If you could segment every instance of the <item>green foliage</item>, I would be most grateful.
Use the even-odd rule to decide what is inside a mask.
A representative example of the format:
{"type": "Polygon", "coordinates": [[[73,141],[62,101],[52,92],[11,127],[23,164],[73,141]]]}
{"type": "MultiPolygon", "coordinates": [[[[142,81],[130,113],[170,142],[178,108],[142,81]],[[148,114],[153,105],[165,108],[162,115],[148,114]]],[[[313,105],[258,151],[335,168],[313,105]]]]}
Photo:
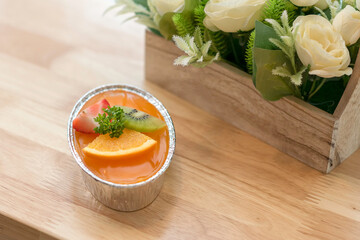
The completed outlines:
{"type": "Polygon", "coordinates": [[[107,9],[104,13],[105,14],[112,10],[117,9],[117,11],[116,15],[130,14],[134,14],[133,15],[126,19],[124,22],[134,19],[139,23],[144,25],[150,28],[151,29],[158,30],[158,27],[154,20],[155,16],[153,12],[149,10],[149,7],[146,0],[115,0],[115,5],[112,6],[107,9]]]}
{"type": "Polygon", "coordinates": [[[186,53],[186,55],[180,56],[174,61],[174,65],[188,66],[190,65],[198,67],[204,67],[211,63],[215,61],[220,60],[220,53],[213,54],[209,52],[212,42],[210,41],[205,42],[202,36],[201,31],[199,27],[197,27],[194,32],[194,36],[187,35],[184,37],[177,36],[173,36],[173,39],[177,47],[186,53]]]}
{"type": "Polygon", "coordinates": [[[293,72],[289,70],[288,66],[284,65],[273,69],[272,74],[275,75],[285,78],[290,78],[292,84],[296,85],[297,86],[301,85],[303,82],[303,75],[307,70],[308,72],[308,68],[307,66],[303,66],[301,69],[294,73],[293,72]]]}
{"type": "Polygon", "coordinates": [[[177,13],[173,15],[172,19],[177,31],[177,33],[178,35],[183,37],[187,35],[187,34],[192,35],[194,32],[194,25],[192,21],[184,16],[184,15],[180,13],[177,13]]]}
{"type": "Polygon", "coordinates": [[[336,16],[342,9],[343,1],[339,1],[335,0],[336,1],[329,1],[328,6],[329,4],[330,13],[330,17],[331,15],[330,21],[332,22],[333,20],[336,16]]]}
{"type": "Polygon", "coordinates": [[[344,4],[354,6],[352,7],[356,8],[356,0],[343,0],[343,2],[344,4]]]}
{"type": "Polygon", "coordinates": [[[170,40],[173,36],[177,34],[177,31],[173,21],[173,16],[176,14],[172,12],[168,12],[170,13],[166,13],[161,19],[159,23],[159,30],[162,36],[163,35],[166,39],[170,40]]]}
{"type": "Polygon", "coordinates": [[[315,88],[319,88],[319,90],[315,93],[317,94],[313,94],[311,98],[307,99],[307,102],[331,114],[333,114],[345,90],[346,86],[344,83],[344,80],[349,77],[345,75],[343,77],[339,77],[326,79],[321,78],[314,75],[309,75],[308,79],[310,84],[303,91],[309,92],[313,84],[315,84],[315,88]]]}
{"type": "Polygon", "coordinates": [[[206,16],[205,12],[204,11],[204,6],[200,5],[194,9],[194,21],[196,25],[196,26],[200,27],[200,29],[202,33],[203,34],[204,34],[205,28],[204,23],[203,25],[203,21],[206,16]]]}
{"type": "Polygon", "coordinates": [[[281,16],[284,10],[286,10],[288,14],[290,24],[294,21],[297,16],[296,12],[297,8],[296,6],[292,4],[289,0],[268,0],[264,9],[263,8],[262,17],[264,19],[273,19],[278,22],[280,23],[281,21],[281,16]]]}
{"type": "Polygon", "coordinates": [[[250,35],[247,45],[245,54],[245,58],[247,70],[249,74],[252,74],[253,72],[253,51],[255,36],[255,30],[253,30],[250,35]]]}
{"type": "Polygon", "coordinates": [[[192,19],[193,17],[193,13],[195,8],[200,5],[202,0],[185,0],[185,4],[184,9],[182,12],[182,13],[184,16],[192,19]]]}
{"type": "Polygon", "coordinates": [[[206,16],[206,15],[204,11],[204,10],[206,3],[210,0],[201,0],[199,4],[194,10],[194,16],[195,22],[198,26],[203,25],[203,21],[206,16]]]}
{"type": "Polygon", "coordinates": [[[125,116],[123,109],[117,106],[113,106],[113,107],[105,109],[103,114],[99,114],[94,120],[99,123],[99,126],[94,129],[96,133],[103,134],[109,134],[111,138],[115,137],[116,138],[120,137],[120,136],[123,132],[124,128],[125,116]]]}
{"type": "Polygon", "coordinates": [[[206,16],[204,10],[206,3],[210,0],[185,0],[185,8],[183,12],[174,14],[171,17],[172,22],[169,22],[169,16],[166,21],[162,19],[160,23],[160,30],[162,34],[168,38],[173,35],[177,34],[179,36],[184,37],[188,35],[192,36],[194,32],[194,27],[199,28],[201,34],[201,38],[206,42],[211,41],[209,52],[209,54],[215,56],[218,52],[224,58],[230,53],[228,45],[229,45],[228,40],[226,36],[223,32],[212,32],[205,27],[203,23],[204,19],[206,16]],[[176,31],[171,31],[173,25],[176,31]],[[163,30],[167,27],[166,31],[163,30]]]}
{"type": "Polygon", "coordinates": [[[201,0],[199,4],[194,10],[194,19],[196,24],[200,27],[204,27],[203,25],[203,21],[206,16],[204,9],[206,5],[209,0],[201,0]]]}
{"type": "Polygon", "coordinates": [[[204,10],[206,3],[210,0],[201,0],[200,4],[194,9],[194,23],[197,27],[201,28],[200,29],[204,39],[207,41],[212,41],[211,49],[209,49],[213,52],[220,52],[221,55],[224,59],[230,53],[228,37],[224,33],[220,31],[216,32],[212,32],[205,27],[203,23],[204,19],[206,16],[204,10]]]}
{"type": "MultiPolygon", "coordinates": [[[[303,80],[302,75],[307,70],[307,66],[303,67],[299,70],[296,64],[296,58],[295,39],[294,35],[296,35],[297,29],[293,30],[293,27],[290,27],[288,16],[286,11],[284,11],[281,16],[281,25],[276,20],[272,19],[266,19],[267,22],[271,24],[274,30],[280,39],[274,38],[269,38],[269,41],[280,49],[287,56],[290,61],[292,69],[293,70],[289,71],[286,66],[279,67],[273,70],[273,74],[283,77],[289,77],[294,85],[299,86],[302,84],[303,80]],[[292,32],[295,31],[295,33],[292,32]]],[[[300,92],[298,90],[299,96],[297,97],[301,97],[300,92]]]]}
{"type": "Polygon", "coordinates": [[[349,52],[350,54],[351,60],[351,64],[355,64],[356,59],[359,52],[360,44],[360,38],[356,43],[348,47],[349,52]]]}
{"type": "Polygon", "coordinates": [[[273,101],[277,100],[285,96],[292,95],[299,96],[294,85],[291,82],[289,78],[286,78],[273,74],[273,70],[279,67],[287,68],[289,72],[291,71],[288,67],[292,65],[283,51],[277,49],[269,40],[271,38],[279,40],[280,38],[272,27],[258,21],[257,20],[255,28],[255,37],[253,51],[253,78],[255,86],[265,99],[273,101]]]}
{"type": "Polygon", "coordinates": [[[329,16],[322,10],[319,8],[315,6],[314,5],[314,9],[318,12],[319,12],[321,16],[328,20],[330,20],[329,16]]]}
{"type": "MultiPolygon", "coordinates": [[[[261,22],[257,21],[256,20],[255,27],[255,32],[254,47],[271,50],[277,50],[278,48],[272,44],[269,40],[271,38],[280,39],[276,33],[273,28],[261,22]]],[[[253,75],[252,73],[254,85],[256,86],[257,72],[257,67],[255,61],[253,61],[253,75]]],[[[254,60],[254,55],[253,58],[254,60]]]]}
{"type": "Polygon", "coordinates": [[[171,39],[175,35],[186,36],[186,34],[192,34],[194,30],[195,26],[194,21],[194,9],[200,4],[200,0],[185,0],[185,4],[184,9],[181,13],[174,13],[170,12],[161,17],[159,21],[159,29],[162,35],[167,39],[171,39]]]}
{"type": "Polygon", "coordinates": [[[220,52],[221,55],[224,59],[230,53],[229,44],[229,40],[227,36],[222,32],[220,31],[216,32],[212,32],[209,30],[207,30],[209,33],[210,38],[213,44],[212,44],[216,50],[216,51],[220,52]]]}
{"type": "Polygon", "coordinates": [[[271,101],[275,101],[285,96],[294,95],[293,87],[289,80],[285,78],[272,74],[273,69],[278,67],[283,66],[284,62],[287,62],[287,59],[284,53],[280,50],[271,50],[254,47],[253,53],[256,66],[257,70],[256,77],[256,87],[262,95],[264,99],[271,101]]]}
{"type": "Polygon", "coordinates": [[[205,6],[209,0],[201,0],[200,2],[200,6],[205,7],[205,6]]]}
{"type": "Polygon", "coordinates": [[[147,9],[148,10],[149,10],[148,1],[146,0],[133,0],[134,3],[141,5],[147,9]]]}

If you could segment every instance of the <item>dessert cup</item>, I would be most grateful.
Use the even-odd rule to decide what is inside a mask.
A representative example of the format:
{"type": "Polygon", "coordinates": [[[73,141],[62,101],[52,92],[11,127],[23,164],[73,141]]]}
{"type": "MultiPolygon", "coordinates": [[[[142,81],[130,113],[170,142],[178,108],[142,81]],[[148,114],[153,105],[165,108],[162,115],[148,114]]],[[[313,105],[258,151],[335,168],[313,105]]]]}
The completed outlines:
{"type": "Polygon", "coordinates": [[[69,146],[72,154],[77,163],[82,170],[82,174],[86,187],[96,199],[108,207],[121,211],[134,211],[145,207],[151,203],[159,194],[164,181],[164,175],[171,162],[175,148],[175,132],[172,120],[168,112],[161,102],[149,93],[136,87],[128,85],[113,84],[100,86],[86,93],[75,105],[70,115],[68,123],[68,129],[67,133],[69,146]],[[134,93],[145,99],[157,109],[163,117],[168,129],[169,136],[168,151],[166,159],[161,168],[151,177],[141,182],[130,184],[123,184],[113,183],[100,178],[88,169],[81,158],[75,147],[75,131],[72,124],[74,119],[79,113],[86,102],[95,96],[102,93],[117,90],[121,90],[134,93]]]}

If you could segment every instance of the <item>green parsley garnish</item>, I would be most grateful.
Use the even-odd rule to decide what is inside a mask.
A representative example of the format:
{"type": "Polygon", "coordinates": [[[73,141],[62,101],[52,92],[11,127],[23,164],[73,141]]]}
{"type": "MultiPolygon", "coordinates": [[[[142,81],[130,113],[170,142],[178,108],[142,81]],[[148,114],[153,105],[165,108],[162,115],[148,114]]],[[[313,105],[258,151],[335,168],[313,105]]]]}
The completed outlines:
{"type": "Polygon", "coordinates": [[[99,126],[94,129],[95,132],[101,134],[109,134],[111,138],[119,138],[122,133],[123,133],[125,118],[125,114],[122,108],[121,108],[117,106],[113,106],[113,107],[105,109],[103,114],[99,114],[94,120],[99,123],[99,126]]]}

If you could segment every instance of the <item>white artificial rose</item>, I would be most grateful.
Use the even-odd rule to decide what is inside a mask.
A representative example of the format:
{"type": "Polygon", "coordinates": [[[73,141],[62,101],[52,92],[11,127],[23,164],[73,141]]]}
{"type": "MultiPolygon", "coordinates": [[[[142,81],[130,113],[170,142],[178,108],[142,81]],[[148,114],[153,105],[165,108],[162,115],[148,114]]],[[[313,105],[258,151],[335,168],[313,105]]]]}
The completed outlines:
{"type": "Polygon", "coordinates": [[[254,29],[255,25],[255,21],[260,19],[261,17],[263,7],[265,6],[266,0],[209,0],[206,5],[204,10],[206,14],[204,21],[205,26],[212,31],[236,32],[240,30],[243,31],[248,31],[254,29]]]}
{"type": "Polygon", "coordinates": [[[302,7],[312,6],[314,5],[319,8],[322,9],[324,9],[328,7],[326,0],[290,0],[294,5],[302,7]]]}
{"type": "Polygon", "coordinates": [[[179,12],[183,10],[184,6],[184,1],[186,0],[148,0],[152,2],[151,3],[156,9],[161,16],[169,12],[179,12]]]}
{"type": "Polygon", "coordinates": [[[360,36],[360,12],[356,10],[355,10],[352,6],[348,5],[346,7],[337,14],[333,21],[333,26],[335,30],[341,34],[346,43],[346,45],[351,45],[355,43],[359,40],[360,36]]]}
{"type": "Polygon", "coordinates": [[[306,16],[301,16],[297,17],[293,24],[295,27],[294,33],[296,33],[295,38],[295,43],[297,54],[303,64],[306,66],[310,65],[310,74],[326,78],[337,77],[343,76],[344,74],[348,75],[352,75],[352,70],[349,66],[350,62],[350,54],[340,33],[336,32],[330,22],[326,19],[317,15],[308,15],[306,16]]]}

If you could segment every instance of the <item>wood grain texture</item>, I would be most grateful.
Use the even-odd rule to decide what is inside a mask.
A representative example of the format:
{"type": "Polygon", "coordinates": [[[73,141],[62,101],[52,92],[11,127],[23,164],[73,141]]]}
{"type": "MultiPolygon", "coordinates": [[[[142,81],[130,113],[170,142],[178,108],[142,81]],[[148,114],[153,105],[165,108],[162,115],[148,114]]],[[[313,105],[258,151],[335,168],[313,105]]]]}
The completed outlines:
{"type": "Polygon", "coordinates": [[[353,73],[347,87],[337,108],[334,115],[339,120],[336,124],[337,130],[333,140],[335,144],[334,157],[335,161],[343,162],[347,158],[355,151],[360,148],[360,54],[359,52],[356,62],[353,73]]]}
{"type": "Polygon", "coordinates": [[[216,63],[202,69],[191,67],[184,68],[180,66],[173,66],[174,59],[183,54],[172,42],[163,39],[147,31],[146,38],[146,78],[185,99],[264,141],[269,144],[320,171],[328,173],[357,150],[360,145],[360,87],[358,83],[360,72],[360,61],[357,62],[357,68],[349,83],[349,87],[342,100],[337,110],[340,114],[331,115],[309,104],[294,97],[287,97],[274,102],[265,101],[253,85],[250,75],[226,63],[216,63]]]}
{"type": "Polygon", "coordinates": [[[56,238],[52,237],[37,230],[29,227],[18,222],[10,218],[0,215],[0,239],[3,240],[17,240],[21,239],[36,240],[56,240],[56,238]]]}
{"type": "MultiPolygon", "coordinates": [[[[143,27],[132,23],[122,26],[117,18],[102,16],[103,9],[111,5],[113,1],[95,0],[46,0],[40,1],[14,0],[0,0],[0,99],[1,103],[0,126],[1,143],[0,156],[0,239],[104,239],[187,239],[312,240],[356,240],[360,234],[360,152],[358,151],[329,175],[323,175],[263,142],[148,81],[143,81],[144,53],[143,27]],[[92,198],[82,182],[81,171],[71,156],[66,139],[66,126],[69,114],[76,101],[91,88],[108,83],[128,83],[147,89],[165,104],[173,118],[177,134],[177,147],[174,159],[166,175],[165,184],[158,198],[148,207],[140,211],[129,213],[118,212],[105,207],[92,198]]],[[[325,137],[330,118],[319,126],[325,137]]]]}

